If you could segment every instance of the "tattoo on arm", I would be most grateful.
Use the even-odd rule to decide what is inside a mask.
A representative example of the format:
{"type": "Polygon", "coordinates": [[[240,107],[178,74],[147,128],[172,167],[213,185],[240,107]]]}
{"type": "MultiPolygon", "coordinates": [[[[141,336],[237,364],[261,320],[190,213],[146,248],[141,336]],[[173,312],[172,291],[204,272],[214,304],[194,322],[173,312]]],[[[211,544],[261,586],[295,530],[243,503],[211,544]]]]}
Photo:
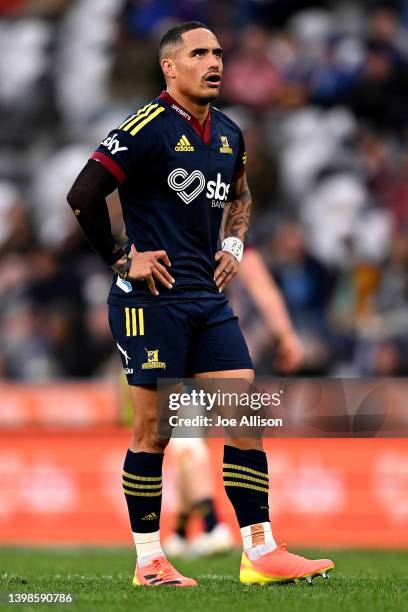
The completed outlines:
{"type": "Polygon", "coordinates": [[[242,177],[235,183],[235,197],[229,204],[226,210],[223,237],[235,236],[244,242],[248,232],[252,201],[246,178],[246,173],[244,173],[242,177]]]}

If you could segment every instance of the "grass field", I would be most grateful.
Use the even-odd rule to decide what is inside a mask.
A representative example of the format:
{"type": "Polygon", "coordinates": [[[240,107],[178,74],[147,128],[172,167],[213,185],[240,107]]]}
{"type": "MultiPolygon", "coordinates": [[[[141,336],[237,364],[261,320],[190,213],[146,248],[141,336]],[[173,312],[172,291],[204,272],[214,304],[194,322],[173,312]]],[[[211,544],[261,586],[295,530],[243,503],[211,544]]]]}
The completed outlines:
{"type": "Polygon", "coordinates": [[[306,583],[268,586],[264,587],[240,585],[236,576],[240,556],[236,553],[205,560],[178,560],[177,566],[180,571],[199,579],[200,587],[189,589],[168,588],[164,589],[132,588],[131,583],[134,555],[132,550],[115,549],[53,550],[3,549],[0,553],[0,591],[43,593],[70,592],[76,595],[75,605],[55,606],[49,604],[7,605],[7,609],[34,610],[50,610],[113,611],[168,612],[189,610],[196,612],[215,610],[236,612],[258,610],[282,612],[362,612],[369,611],[408,612],[408,552],[328,551],[301,551],[304,555],[332,557],[337,566],[328,580],[316,579],[312,587],[306,583]]]}

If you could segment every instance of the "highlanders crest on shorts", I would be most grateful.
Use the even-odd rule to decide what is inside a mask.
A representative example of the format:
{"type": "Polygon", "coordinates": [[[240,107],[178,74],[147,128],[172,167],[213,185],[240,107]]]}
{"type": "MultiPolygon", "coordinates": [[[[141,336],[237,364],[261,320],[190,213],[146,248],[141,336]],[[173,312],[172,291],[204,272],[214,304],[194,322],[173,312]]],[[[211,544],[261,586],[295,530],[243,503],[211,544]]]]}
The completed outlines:
{"type": "Polygon", "coordinates": [[[159,351],[158,349],[153,350],[149,350],[145,348],[145,349],[147,353],[147,362],[142,363],[142,369],[165,369],[166,367],[166,363],[164,362],[160,362],[158,357],[159,351]]]}

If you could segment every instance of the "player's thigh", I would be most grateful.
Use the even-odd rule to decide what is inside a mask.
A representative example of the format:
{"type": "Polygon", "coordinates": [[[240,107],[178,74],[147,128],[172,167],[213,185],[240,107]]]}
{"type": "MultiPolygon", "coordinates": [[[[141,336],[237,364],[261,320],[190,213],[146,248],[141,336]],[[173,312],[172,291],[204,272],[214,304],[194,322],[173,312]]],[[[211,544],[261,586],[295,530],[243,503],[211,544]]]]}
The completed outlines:
{"type": "Polygon", "coordinates": [[[205,377],[208,372],[211,377],[228,378],[253,377],[253,365],[245,339],[240,328],[238,319],[226,301],[221,303],[214,302],[208,309],[208,317],[206,326],[201,330],[194,343],[189,361],[189,365],[192,375],[196,377],[205,377]]]}
{"type": "MultiPolygon", "coordinates": [[[[218,390],[219,384],[218,379],[233,379],[242,381],[243,386],[240,384],[242,392],[246,392],[246,384],[251,383],[254,379],[254,373],[253,369],[241,369],[237,370],[218,371],[201,373],[194,374],[194,378],[200,380],[200,388],[204,388],[205,391],[213,393],[218,390]]],[[[263,450],[262,437],[259,435],[259,431],[254,431],[255,435],[245,436],[241,435],[238,427],[234,425],[232,428],[225,427],[225,444],[244,450],[263,450]]],[[[228,418],[236,417],[236,413],[233,406],[226,407],[221,405],[217,407],[217,412],[220,416],[228,418]]],[[[237,388],[231,383],[228,387],[227,392],[232,393],[236,392],[237,388]]],[[[241,408],[240,417],[245,412],[241,408]]]]}
{"type": "MultiPolygon", "coordinates": [[[[206,391],[211,392],[217,391],[219,386],[219,379],[230,379],[222,384],[223,391],[232,393],[247,392],[254,378],[254,370],[245,339],[239,326],[238,318],[234,314],[226,301],[218,303],[214,301],[212,305],[208,307],[208,313],[207,326],[203,329],[195,340],[190,361],[193,377],[200,380],[200,384],[206,391]]],[[[224,417],[223,406],[218,406],[218,413],[224,417]]]]}
{"type": "Polygon", "coordinates": [[[157,390],[155,385],[129,385],[129,390],[133,413],[133,424],[134,430],[146,429],[151,430],[155,430],[157,421],[157,390]]]}
{"type": "MultiPolygon", "coordinates": [[[[208,385],[219,386],[218,382],[210,382],[222,379],[235,379],[236,383],[232,382],[227,384],[225,391],[246,393],[254,378],[254,370],[245,339],[239,326],[238,319],[234,314],[231,308],[227,305],[216,312],[212,319],[216,323],[209,326],[200,336],[194,357],[195,378],[200,380],[200,385],[205,385],[207,391],[215,392],[215,388],[208,389],[208,385]]],[[[225,431],[226,444],[245,450],[253,449],[262,450],[262,441],[256,436],[241,436],[238,429],[234,427],[225,431]]],[[[217,406],[217,412],[222,416],[232,416],[235,407],[217,406]]]]}

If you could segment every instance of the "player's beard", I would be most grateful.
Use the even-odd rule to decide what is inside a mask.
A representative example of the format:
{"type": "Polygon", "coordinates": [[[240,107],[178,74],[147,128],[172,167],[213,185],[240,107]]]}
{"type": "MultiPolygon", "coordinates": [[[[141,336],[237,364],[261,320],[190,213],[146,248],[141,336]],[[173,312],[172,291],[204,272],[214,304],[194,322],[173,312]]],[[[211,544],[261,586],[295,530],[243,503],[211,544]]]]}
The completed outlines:
{"type": "Polygon", "coordinates": [[[196,101],[197,104],[204,106],[210,103],[218,98],[219,94],[219,88],[216,92],[212,93],[210,92],[201,96],[197,96],[196,101]]]}
{"type": "Polygon", "coordinates": [[[217,99],[219,94],[218,93],[211,96],[209,96],[201,100],[200,103],[201,104],[204,106],[207,104],[212,102],[217,99]]]}

